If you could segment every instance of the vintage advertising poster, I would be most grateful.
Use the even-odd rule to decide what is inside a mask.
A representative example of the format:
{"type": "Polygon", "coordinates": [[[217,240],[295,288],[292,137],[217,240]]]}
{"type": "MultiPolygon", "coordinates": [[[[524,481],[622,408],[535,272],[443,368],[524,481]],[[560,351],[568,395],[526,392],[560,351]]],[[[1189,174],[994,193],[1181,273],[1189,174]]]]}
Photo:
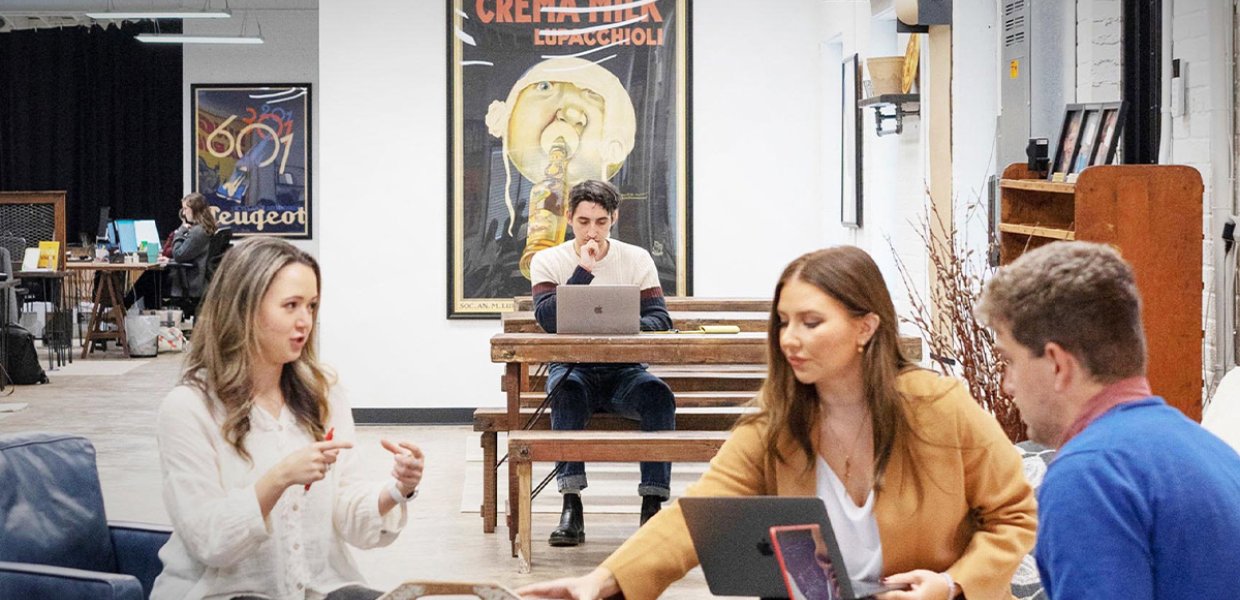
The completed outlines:
{"type": "Polygon", "coordinates": [[[514,296],[530,295],[529,264],[533,254],[571,238],[567,215],[569,188],[586,179],[608,180],[619,189],[622,199],[612,237],[647,249],[653,257],[666,295],[690,295],[689,198],[689,0],[447,0],[449,59],[449,317],[493,317],[512,308],[514,296]]]}
{"type": "Polygon", "coordinates": [[[205,196],[213,208],[219,225],[233,228],[234,235],[270,235],[300,239],[311,238],[310,84],[194,84],[191,91],[195,122],[194,189],[205,196]]]}

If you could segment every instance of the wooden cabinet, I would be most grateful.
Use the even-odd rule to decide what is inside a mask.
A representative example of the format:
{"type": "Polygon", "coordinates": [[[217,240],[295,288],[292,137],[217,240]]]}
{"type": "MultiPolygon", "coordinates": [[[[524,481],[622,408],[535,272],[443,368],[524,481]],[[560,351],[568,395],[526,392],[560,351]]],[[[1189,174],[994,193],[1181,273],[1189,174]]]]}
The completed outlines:
{"type": "Polygon", "coordinates": [[[1027,250],[1063,239],[1105,243],[1116,247],[1134,268],[1143,303],[1143,316],[1148,352],[1148,375],[1153,391],[1194,420],[1200,421],[1202,390],[1202,323],[1203,283],[1202,274],[1203,184],[1197,169],[1175,165],[1122,165],[1089,167],[1081,173],[1075,183],[1048,182],[1029,172],[1023,162],[1007,166],[1001,179],[999,238],[1001,264],[1008,263],[1027,250]]]}

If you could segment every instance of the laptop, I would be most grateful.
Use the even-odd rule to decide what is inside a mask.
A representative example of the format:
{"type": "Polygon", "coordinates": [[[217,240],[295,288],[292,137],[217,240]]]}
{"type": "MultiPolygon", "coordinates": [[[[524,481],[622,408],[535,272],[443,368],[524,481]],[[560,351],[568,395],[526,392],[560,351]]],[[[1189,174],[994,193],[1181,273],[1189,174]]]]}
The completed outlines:
{"type": "Polygon", "coordinates": [[[839,595],[802,596],[802,600],[822,600],[838,598],[842,600],[859,600],[893,589],[873,582],[873,586],[855,586],[847,574],[845,564],[822,500],[816,497],[744,496],[740,497],[683,497],[678,500],[711,593],[722,596],[755,596],[765,598],[790,598],[779,559],[772,543],[772,527],[817,525],[831,570],[839,595]]]}
{"type": "Polygon", "coordinates": [[[557,286],[557,332],[565,334],[638,334],[640,330],[640,292],[637,285],[565,285],[557,286]]]}

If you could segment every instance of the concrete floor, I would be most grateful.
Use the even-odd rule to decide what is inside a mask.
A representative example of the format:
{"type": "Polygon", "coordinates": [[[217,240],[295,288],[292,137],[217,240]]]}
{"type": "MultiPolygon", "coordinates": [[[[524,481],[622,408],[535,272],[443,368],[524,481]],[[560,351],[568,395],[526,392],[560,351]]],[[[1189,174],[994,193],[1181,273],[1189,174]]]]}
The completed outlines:
{"type": "MultiPolygon", "coordinates": [[[[380,437],[404,439],[420,444],[427,456],[427,471],[419,498],[413,502],[410,522],[400,538],[389,547],[354,553],[370,585],[385,589],[409,579],[494,581],[514,588],[527,583],[588,572],[637,529],[636,514],[591,514],[587,503],[588,542],[578,548],[552,548],[544,542],[558,520],[558,514],[534,514],[534,573],[517,575],[516,561],[511,555],[502,512],[496,534],[483,534],[479,514],[461,512],[466,440],[472,429],[463,426],[407,427],[359,427],[359,450],[373,468],[376,479],[384,478],[390,467],[390,455],[379,446],[380,437]]],[[[27,403],[27,408],[11,413],[0,412],[0,432],[39,430],[69,432],[85,436],[95,444],[106,510],[110,519],[169,523],[160,495],[160,479],[155,433],[155,415],[160,402],[179,377],[180,354],[165,354],[153,359],[124,359],[114,350],[48,374],[52,382],[42,386],[20,386],[3,390],[0,403],[27,403]],[[112,367],[109,374],[81,374],[93,367],[112,367]],[[125,374],[114,373],[136,365],[125,374]],[[93,364],[103,360],[118,362],[93,364]]],[[[699,568],[663,595],[674,600],[710,596],[699,568]]]]}

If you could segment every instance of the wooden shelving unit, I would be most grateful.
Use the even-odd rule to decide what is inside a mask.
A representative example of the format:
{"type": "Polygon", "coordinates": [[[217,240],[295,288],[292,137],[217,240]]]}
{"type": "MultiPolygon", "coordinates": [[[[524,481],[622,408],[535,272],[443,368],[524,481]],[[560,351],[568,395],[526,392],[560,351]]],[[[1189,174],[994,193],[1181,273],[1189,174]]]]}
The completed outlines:
{"type": "Polygon", "coordinates": [[[1005,168],[1000,184],[1000,215],[999,230],[1000,262],[1005,265],[1029,249],[1062,240],[1077,240],[1105,243],[1117,248],[1134,267],[1143,302],[1143,318],[1148,350],[1147,372],[1154,392],[1193,419],[1200,421],[1202,392],[1202,180],[1196,168],[1174,165],[1122,165],[1090,167],[1080,173],[1075,183],[1048,182],[1019,162],[1005,168]]]}
{"type": "Polygon", "coordinates": [[[1018,224],[1000,223],[1000,233],[1010,233],[1042,238],[1046,238],[1060,240],[1075,240],[1075,232],[1069,229],[1052,228],[1018,224]]]}

